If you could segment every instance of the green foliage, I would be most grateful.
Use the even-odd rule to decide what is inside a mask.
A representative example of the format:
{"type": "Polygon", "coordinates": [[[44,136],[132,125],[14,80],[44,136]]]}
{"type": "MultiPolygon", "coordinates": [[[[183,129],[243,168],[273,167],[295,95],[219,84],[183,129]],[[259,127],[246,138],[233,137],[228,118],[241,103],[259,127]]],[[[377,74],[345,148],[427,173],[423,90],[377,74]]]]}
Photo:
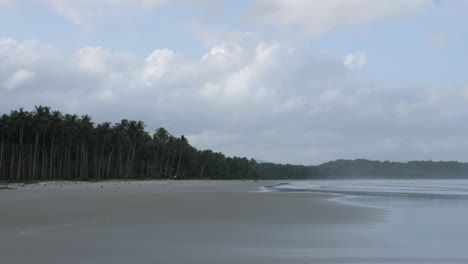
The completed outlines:
{"type": "Polygon", "coordinates": [[[358,159],[354,160],[338,160],[322,164],[318,166],[287,165],[268,163],[258,163],[252,159],[231,157],[209,150],[198,150],[190,145],[184,136],[177,137],[172,135],[164,128],[158,128],[152,136],[145,129],[145,125],[142,121],[124,120],[113,125],[108,122],[94,124],[91,117],[87,115],[80,116],[52,111],[50,107],[37,106],[30,112],[20,109],[0,116],[0,182],[32,182],[46,180],[95,180],[118,179],[283,179],[370,178],[468,178],[468,163],[450,162],[416,161],[404,163],[358,159]]]}
{"type": "Polygon", "coordinates": [[[393,178],[397,179],[414,178],[428,179],[431,178],[468,178],[468,163],[464,163],[452,161],[448,162],[420,161],[400,162],[376,161],[361,159],[354,160],[338,160],[322,164],[317,167],[321,178],[372,178],[376,179],[381,178],[393,178]]]}
{"type": "Polygon", "coordinates": [[[191,146],[185,136],[175,137],[163,128],[158,128],[152,136],[144,130],[145,125],[142,121],[124,120],[113,125],[107,122],[95,125],[89,115],[80,116],[51,111],[50,107],[37,106],[31,113],[22,109],[0,116],[0,181],[16,181],[69,180],[141,179],[251,179],[258,178],[256,163],[245,158],[230,157],[208,150],[200,151],[191,146]]]}
{"type": "Polygon", "coordinates": [[[310,166],[308,167],[300,165],[293,165],[289,164],[283,165],[284,164],[265,163],[261,163],[257,165],[259,173],[259,178],[262,179],[312,179],[320,177],[319,172],[315,166],[310,166]]]}

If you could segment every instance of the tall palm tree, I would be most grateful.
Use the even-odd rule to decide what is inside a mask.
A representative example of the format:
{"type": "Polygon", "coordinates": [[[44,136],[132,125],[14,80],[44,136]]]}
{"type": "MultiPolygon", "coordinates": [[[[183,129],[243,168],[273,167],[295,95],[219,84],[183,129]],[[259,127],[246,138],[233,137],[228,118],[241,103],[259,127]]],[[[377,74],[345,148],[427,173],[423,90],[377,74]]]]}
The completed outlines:
{"type": "Polygon", "coordinates": [[[0,117],[0,180],[89,179],[116,178],[142,178],[147,177],[158,178],[172,176],[187,178],[229,178],[240,177],[245,174],[252,175],[257,171],[255,164],[246,159],[234,158],[227,158],[222,154],[209,151],[200,151],[190,145],[186,137],[182,136],[178,137],[172,135],[164,128],[157,129],[152,137],[145,131],[145,124],[141,121],[136,121],[124,119],[115,125],[107,122],[95,126],[90,116],[84,115],[80,117],[72,114],[63,114],[46,106],[37,106],[30,112],[21,109],[13,111],[0,117]]]}
{"type": "Polygon", "coordinates": [[[8,124],[9,115],[3,114],[0,118],[0,180],[6,180],[6,179],[3,172],[4,156],[5,141],[8,124]]]}
{"type": "MultiPolygon", "coordinates": [[[[35,135],[35,144],[33,162],[32,176],[32,180],[35,180],[38,173],[37,168],[38,161],[39,157],[38,149],[39,145],[39,136],[42,134],[45,139],[46,130],[48,125],[48,121],[50,113],[50,107],[39,106],[35,106],[35,108],[32,113],[33,123],[33,125],[35,129],[36,134],[35,135]]],[[[43,138],[43,146],[44,144],[44,140],[43,138]]]]}

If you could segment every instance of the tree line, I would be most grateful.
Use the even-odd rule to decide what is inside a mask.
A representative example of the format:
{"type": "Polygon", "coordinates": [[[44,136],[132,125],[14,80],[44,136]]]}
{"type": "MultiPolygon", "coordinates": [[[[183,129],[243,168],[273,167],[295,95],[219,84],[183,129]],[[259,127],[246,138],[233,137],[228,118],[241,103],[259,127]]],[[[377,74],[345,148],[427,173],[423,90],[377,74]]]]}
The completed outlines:
{"type": "Polygon", "coordinates": [[[347,160],[340,159],[335,161],[324,163],[314,168],[317,171],[320,178],[338,178],[351,179],[355,178],[384,179],[412,179],[416,178],[425,179],[439,179],[443,178],[447,179],[454,178],[468,178],[468,163],[455,161],[417,161],[401,162],[379,161],[363,159],[347,160]]]}
{"type": "MultiPolygon", "coordinates": [[[[124,119],[114,124],[107,122],[95,124],[90,115],[63,114],[46,106],[36,106],[33,111],[15,110],[0,117],[0,181],[80,180],[131,179],[165,179],[169,178],[188,179],[263,179],[275,177],[281,178],[280,173],[273,174],[269,165],[258,164],[255,160],[238,157],[227,157],[221,153],[205,150],[199,150],[190,145],[185,136],[176,137],[163,128],[157,129],[152,135],[145,131],[145,124],[141,121],[137,121],[124,119]]],[[[303,177],[294,170],[287,169],[286,164],[283,172],[288,178],[303,177]]]]}
{"type": "Polygon", "coordinates": [[[117,179],[166,179],[170,178],[187,179],[317,179],[340,178],[468,178],[468,163],[454,162],[415,161],[402,163],[385,161],[374,161],[362,159],[352,160],[338,160],[313,166],[267,163],[241,157],[227,157],[221,153],[208,150],[199,150],[190,145],[185,136],[176,137],[163,128],[159,128],[153,134],[147,133],[144,122],[124,119],[114,124],[107,122],[95,124],[89,115],[63,114],[46,106],[36,106],[33,111],[15,110],[0,117],[0,181],[9,182],[55,180],[94,180],[117,179]]]}

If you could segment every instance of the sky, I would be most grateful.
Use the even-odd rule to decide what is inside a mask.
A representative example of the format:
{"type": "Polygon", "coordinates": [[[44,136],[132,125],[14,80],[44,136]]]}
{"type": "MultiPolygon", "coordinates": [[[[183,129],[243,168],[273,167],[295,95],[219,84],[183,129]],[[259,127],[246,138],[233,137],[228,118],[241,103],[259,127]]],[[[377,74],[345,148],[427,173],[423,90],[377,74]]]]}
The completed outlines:
{"type": "Polygon", "coordinates": [[[361,158],[396,161],[421,160],[468,160],[468,1],[462,0],[129,0],[0,0],[0,114],[22,107],[31,111],[35,105],[47,105],[65,113],[90,114],[95,122],[111,121],[117,122],[124,118],[144,121],[149,133],[162,126],[175,135],[185,135],[192,145],[200,149],[212,149],[230,156],[244,156],[266,161],[310,165],[337,159],[361,158]]]}

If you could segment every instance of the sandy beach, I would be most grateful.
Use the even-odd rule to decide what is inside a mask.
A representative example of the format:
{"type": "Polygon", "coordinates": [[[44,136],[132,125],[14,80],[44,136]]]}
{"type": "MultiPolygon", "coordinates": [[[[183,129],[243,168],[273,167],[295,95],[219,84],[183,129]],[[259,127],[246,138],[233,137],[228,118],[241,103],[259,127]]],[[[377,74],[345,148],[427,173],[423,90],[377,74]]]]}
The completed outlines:
{"type": "Polygon", "coordinates": [[[328,194],[259,192],[261,185],[272,184],[267,182],[215,181],[172,181],[166,182],[51,183],[44,183],[24,186],[10,185],[13,189],[0,191],[0,263],[220,263],[341,263],[377,261],[352,252],[364,252],[376,247],[385,247],[372,236],[371,226],[383,219],[384,211],[342,204],[328,199],[334,196],[328,194]]]}

